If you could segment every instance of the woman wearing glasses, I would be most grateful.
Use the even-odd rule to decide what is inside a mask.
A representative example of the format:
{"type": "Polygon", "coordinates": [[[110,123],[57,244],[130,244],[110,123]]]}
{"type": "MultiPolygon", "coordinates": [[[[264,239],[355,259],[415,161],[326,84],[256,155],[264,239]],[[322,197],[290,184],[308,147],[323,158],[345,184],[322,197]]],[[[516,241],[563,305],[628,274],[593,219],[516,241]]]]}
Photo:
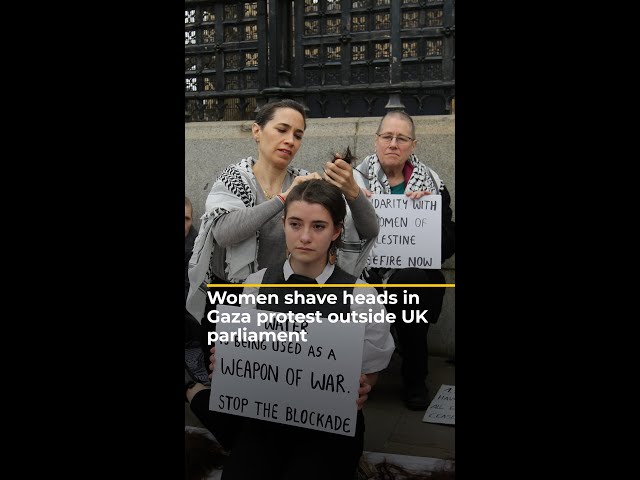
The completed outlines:
{"type": "MultiPolygon", "coordinates": [[[[294,186],[312,179],[323,179],[319,174],[292,167],[292,162],[301,145],[306,127],[305,113],[302,105],[291,99],[268,103],[259,110],[251,131],[258,148],[258,159],[249,157],[229,166],[219,175],[206,200],[206,209],[189,263],[188,275],[190,284],[186,305],[187,310],[199,321],[214,307],[207,300],[207,284],[241,283],[250,275],[260,269],[283,263],[285,259],[286,246],[281,216],[287,196],[294,186]]],[[[348,210],[343,237],[344,248],[338,256],[338,265],[351,274],[359,276],[366,263],[368,251],[372,248],[379,231],[375,210],[354,179],[351,166],[342,159],[325,166],[324,180],[338,187],[346,199],[348,210]]],[[[208,348],[202,341],[205,359],[208,355],[208,348]]],[[[205,320],[202,327],[214,325],[205,320]]],[[[229,292],[237,293],[237,289],[229,288],[229,292]]]]}
{"type": "MultiPolygon", "coordinates": [[[[357,183],[365,189],[367,196],[374,194],[395,194],[404,195],[417,200],[425,195],[436,194],[442,195],[442,262],[455,253],[455,226],[450,205],[450,194],[438,174],[419,160],[413,152],[417,143],[413,119],[404,112],[391,111],[382,118],[376,134],[375,153],[365,158],[356,169],[364,175],[355,175],[357,183]]],[[[411,409],[420,410],[428,408],[428,393],[425,383],[427,375],[427,335],[429,324],[436,322],[442,309],[444,288],[410,288],[408,293],[414,293],[420,296],[420,309],[428,309],[427,318],[429,323],[416,323],[408,324],[401,321],[394,324],[398,337],[399,349],[402,354],[402,371],[405,405],[411,409]]],[[[407,284],[418,284],[445,283],[442,271],[412,268],[397,269],[368,269],[366,273],[368,283],[407,284]]],[[[387,310],[396,314],[396,318],[401,318],[403,305],[387,305],[387,310]]]]}

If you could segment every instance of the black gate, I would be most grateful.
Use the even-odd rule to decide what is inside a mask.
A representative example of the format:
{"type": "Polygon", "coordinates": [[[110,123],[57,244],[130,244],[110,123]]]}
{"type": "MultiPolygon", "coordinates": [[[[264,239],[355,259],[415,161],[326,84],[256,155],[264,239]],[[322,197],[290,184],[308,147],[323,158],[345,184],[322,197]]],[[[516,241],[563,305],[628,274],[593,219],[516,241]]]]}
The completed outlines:
{"type": "Polygon", "coordinates": [[[388,109],[402,108],[411,115],[450,114],[455,93],[455,0],[337,0],[199,1],[185,0],[185,121],[246,120],[254,118],[256,109],[270,99],[293,98],[305,105],[311,117],[380,116],[388,109]]]}

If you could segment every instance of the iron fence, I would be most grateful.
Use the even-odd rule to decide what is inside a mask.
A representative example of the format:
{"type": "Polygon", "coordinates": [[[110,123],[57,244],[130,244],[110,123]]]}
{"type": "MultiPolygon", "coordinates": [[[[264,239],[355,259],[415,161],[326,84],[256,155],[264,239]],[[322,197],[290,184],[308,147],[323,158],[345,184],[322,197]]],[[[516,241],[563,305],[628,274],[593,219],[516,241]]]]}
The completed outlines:
{"type": "Polygon", "coordinates": [[[451,114],[455,91],[455,0],[319,0],[209,1],[185,0],[185,121],[247,120],[254,118],[256,110],[267,101],[280,98],[293,98],[304,104],[310,117],[381,116],[387,109],[402,108],[410,115],[451,114]]]}

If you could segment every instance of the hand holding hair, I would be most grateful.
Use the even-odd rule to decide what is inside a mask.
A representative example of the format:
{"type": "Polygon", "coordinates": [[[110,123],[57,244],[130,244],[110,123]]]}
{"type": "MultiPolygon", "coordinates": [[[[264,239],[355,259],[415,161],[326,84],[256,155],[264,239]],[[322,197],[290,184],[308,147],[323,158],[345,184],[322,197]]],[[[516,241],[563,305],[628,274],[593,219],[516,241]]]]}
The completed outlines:
{"type": "Polygon", "coordinates": [[[355,200],[360,193],[360,188],[355,181],[352,172],[353,170],[350,164],[353,158],[348,148],[344,156],[334,152],[334,159],[326,163],[324,169],[324,180],[333,185],[339,188],[348,200],[355,200]]]}
{"type": "Polygon", "coordinates": [[[300,175],[295,177],[290,186],[285,192],[281,193],[285,200],[290,191],[296,186],[307,181],[315,179],[322,180],[322,177],[318,173],[314,172],[308,175],[300,175]]]}

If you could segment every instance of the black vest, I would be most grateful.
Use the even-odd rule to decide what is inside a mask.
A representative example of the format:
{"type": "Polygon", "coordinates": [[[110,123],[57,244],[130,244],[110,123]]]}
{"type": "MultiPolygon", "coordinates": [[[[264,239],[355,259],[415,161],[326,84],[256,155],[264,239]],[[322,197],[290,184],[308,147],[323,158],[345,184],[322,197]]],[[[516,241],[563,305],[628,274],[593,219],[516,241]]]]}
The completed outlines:
{"type": "MultiPolygon", "coordinates": [[[[350,303],[342,304],[343,292],[353,293],[353,287],[306,287],[302,288],[292,287],[291,289],[279,287],[260,287],[259,293],[264,294],[274,294],[278,296],[278,304],[268,304],[259,306],[261,310],[285,312],[295,309],[295,313],[312,313],[316,311],[321,312],[321,316],[325,318],[331,313],[350,313],[350,303]],[[328,303],[322,304],[304,304],[288,305],[284,303],[284,294],[291,293],[295,290],[304,295],[311,294],[333,294],[337,296],[338,302],[334,305],[328,303]]],[[[354,284],[358,278],[341,269],[336,265],[332,274],[324,283],[349,284],[354,284]]],[[[276,267],[268,267],[262,281],[265,284],[285,284],[283,268],[283,264],[276,267]]]]}

